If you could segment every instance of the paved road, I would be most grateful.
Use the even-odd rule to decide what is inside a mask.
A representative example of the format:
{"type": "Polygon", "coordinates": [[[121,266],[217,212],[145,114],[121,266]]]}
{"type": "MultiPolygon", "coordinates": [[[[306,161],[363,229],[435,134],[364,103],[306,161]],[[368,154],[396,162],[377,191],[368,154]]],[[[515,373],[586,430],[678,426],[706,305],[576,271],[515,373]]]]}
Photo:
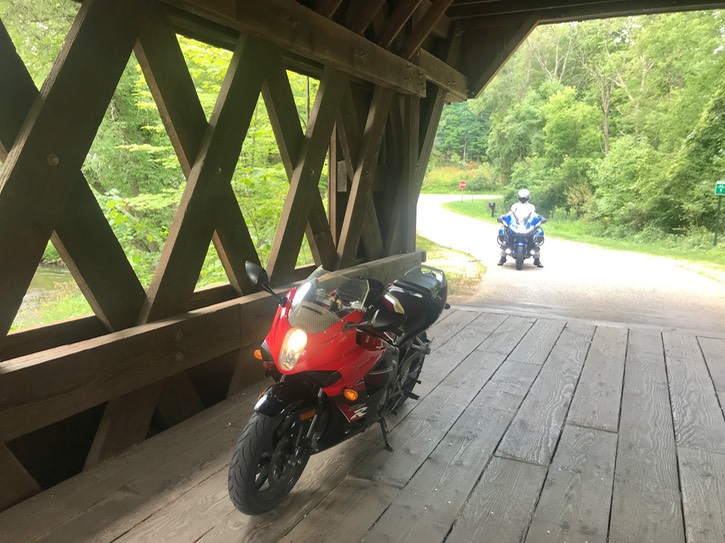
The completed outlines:
{"type": "MultiPolygon", "coordinates": [[[[450,301],[455,304],[508,310],[539,315],[555,315],[600,321],[684,328],[725,333],[725,275],[718,276],[716,272],[706,276],[695,266],[668,258],[604,249],[580,243],[548,239],[542,248],[543,269],[534,268],[529,258],[521,271],[517,271],[512,260],[500,267],[496,265],[500,254],[496,240],[497,226],[447,211],[440,206],[443,202],[461,198],[456,196],[421,195],[418,204],[417,230],[419,234],[441,245],[468,253],[483,263],[488,269],[479,288],[466,294],[453,297],[450,301]]],[[[488,201],[483,197],[482,208],[488,201]]]]}

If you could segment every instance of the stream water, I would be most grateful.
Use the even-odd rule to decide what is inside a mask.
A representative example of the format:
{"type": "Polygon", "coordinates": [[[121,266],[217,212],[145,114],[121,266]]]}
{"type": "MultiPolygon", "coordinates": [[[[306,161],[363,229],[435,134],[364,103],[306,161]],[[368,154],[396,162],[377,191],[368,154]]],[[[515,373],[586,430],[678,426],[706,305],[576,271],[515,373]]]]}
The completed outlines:
{"type": "Polygon", "coordinates": [[[34,326],[43,322],[42,314],[43,308],[50,302],[66,297],[70,294],[79,293],[79,290],[70,272],[65,266],[47,265],[41,265],[32,280],[21,306],[15,319],[13,328],[18,329],[34,326]]]}

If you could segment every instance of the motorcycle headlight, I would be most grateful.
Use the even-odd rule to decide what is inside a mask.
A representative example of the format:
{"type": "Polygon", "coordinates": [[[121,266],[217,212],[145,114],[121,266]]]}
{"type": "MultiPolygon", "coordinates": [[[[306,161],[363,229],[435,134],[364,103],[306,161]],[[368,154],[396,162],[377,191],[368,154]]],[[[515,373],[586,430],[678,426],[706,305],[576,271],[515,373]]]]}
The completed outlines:
{"type": "Polygon", "coordinates": [[[300,355],[304,350],[307,344],[307,334],[301,329],[297,328],[293,328],[287,332],[282,345],[280,353],[279,363],[282,368],[289,371],[296,365],[300,355]]]}

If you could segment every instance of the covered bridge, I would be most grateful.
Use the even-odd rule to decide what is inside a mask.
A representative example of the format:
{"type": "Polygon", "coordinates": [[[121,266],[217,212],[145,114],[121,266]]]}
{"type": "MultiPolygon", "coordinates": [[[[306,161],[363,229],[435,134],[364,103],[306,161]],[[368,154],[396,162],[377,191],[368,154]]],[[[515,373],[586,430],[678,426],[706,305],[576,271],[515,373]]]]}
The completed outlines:
{"type": "Polygon", "coordinates": [[[532,510],[546,495],[559,540],[666,540],[610,527],[610,510],[636,527],[638,516],[676,541],[724,541],[725,422],[715,396],[701,396],[703,386],[725,391],[724,377],[710,368],[725,365],[725,341],[673,333],[661,335],[551,320],[453,311],[432,333],[445,348],[433,353],[423,401],[398,420],[418,443],[397,451],[392,467],[376,467],[378,436],[368,432],[344,450],[344,459],[329,454],[281,511],[254,522],[233,511],[211,474],[223,471],[233,442],[250,411],[252,388],[262,373],[248,359],[269,325],[275,300],[253,292],[244,273],[244,261],[260,259],[229,183],[258,98],[263,95],[290,185],[266,268],[279,288],[309,274],[295,265],[305,235],[317,265],[366,273],[386,281],[425,258],[415,247],[416,203],[444,103],[476,97],[527,35],[539,24],[632,14],[724,7],[725,1],[617,0],[84,0],[46,82],[37,89],[3,24],[0,28],[0,501],[0,541],[160,540],[165,532],[169,541],[322,540],[341,527],[354,537],[403,538],[400,523],[420,523],[418,541],[439,532],[453,540],[483,540],[512,526],[537,542],[555,538],[532,510]],[[188,183],[150,286],[142,287],[80,169],[130,55],[137,57],[188,183]],[[94,311],[93,315],[23,331],[8,333],[50,238],[94,311]],[[207,121],[176,37],[181,34],[234,51],[213,115],[207,121]],[[640,510],[612,496],[613,472],[606,455],[616,450],[618,416],[635,435],[639,429],[657,444],[645,467],[633,464],[627,476],[654,490],[640,510]],[[439,445],[458,435],[474,436],[475,451],[459,457],[439,456],[464,498],[449,488],[432,511],[414,497],[432,475],[439,445]],[[321,83],[304,132],[298,120],[286,69],[314,76],[321,83]],[[229,278],[228,285],[198,291],[195,287],[210,241],[215,246],[229,278]],[[587,490],[577,501],[558,479],[541,488],[548,473],[584,459],[575,470],[587,490]],[[453,427],[462,411],[472,406],[478,420],[492,420],[497,428],[453,427]],[[444,394],[448,387],[461,389],[470,402],[483,389],[480,401],[460,406],[444,394]],[[574,424],[559,435],[576,385],[585,395],[573,404],[574,424]],[[624,360],[638,362],[639,380],[622,382],[624,360]],[[573,501],[583,506],[573,521],[555,507],[573,501]],[[495,494],[472,490],[490,459],[492,467],[483,477],[495,494]],[[584,407],[597,404],[605,390],[614,403],[594,414],[584,407]],[[319,196],[319,178],[326,163],[329,186],[326,202],[319,196]],[[668,386],[683,389],[683,405],[663,396],[668,386]],[[506,480],[507,457],[522,460],[514,478],[506,480]],[[187,526],[192,511],[203,512],[207,525],[187,526]],[[599,417],[600,434],[590,439],[587,421],[599,417]],[[673,489],[663,480],[679,472],[684,477],[673,489]],[[296,524],[308,513],[318,524],[296,524]],[[564,455],[552,465],[557,442],[564,455]],[[579,375],[586,357],[590,372],[579,375]],[[490,379],[501,363],[511,364],[490,379]],[[558,400],[546,394],[562,389],[558,400]]]}

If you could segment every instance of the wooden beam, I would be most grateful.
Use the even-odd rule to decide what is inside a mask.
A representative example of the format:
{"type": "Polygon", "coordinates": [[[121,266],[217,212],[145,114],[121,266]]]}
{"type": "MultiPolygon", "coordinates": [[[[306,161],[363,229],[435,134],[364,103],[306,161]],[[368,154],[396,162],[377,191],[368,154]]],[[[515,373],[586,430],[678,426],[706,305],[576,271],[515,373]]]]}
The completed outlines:
{"type": "Polygon", "coordinates": [[[376,15],[386,2],[386,0],[368,0],[361,4],[350,25],[351,31],[357,34],[363,34],[373,21],[376,15]]]}
{"type": "MultiPolygon", "coordinates": [[[[145,293],[111,228],[105,218],[82,173],[78,172],[68,203],[59,220],[51,239],[95,313],[108,329],[119,329],[133,325],[145,297],[145,293]]],[[[4,27],[0,23],[0,64],[6,72],[0,83],[0,160],[5,161],[7,157],[7,150],[12,147],[22,127],[22,123],[39,93],[22,61],[16,54],[11,40],[4,27]]]]}
{"type": "Polygon", "coordinates": [[[315,11],[328,18],[332,18],[342,2],[342,0],[315,0],[315,11]]]}
{"type": "Polygon", "coordinates": [[[307,224],[313,202],[319,198],[318,183],[343,91],[348,84],[347,77],[333,69],[327,68],[322,77],[308,125],[307,132],[290,184],[290,190],[286,198],[267,266],[272,280],[275,284],[281,284],[288,281],[294,269],[301,244],[305,225],[307,224]]]}
{"type": "MultiPolygon", "coordinates": [[[[262,92],[283,163],[286,169],[288,181],[293,178],[295,166],[299,158],[304,136],[289,82],[281,56],[276,50],[268,61],[265,81],[262,92]]],[[[336,263],[336,252],[329,223],[321,198],[313,195],[306,235],[317,264],[332,270],[336,263]]]]}
{"type": "Polygon", "coordinates": [[[240,335],[241,319],[239,301],[234,301],[189,313],[174,319],[139,326],[68,346],[63,346],[0,363],[0,442],[4,442],[56,422],[94,406],[160,381],[175,374],[238,348],[243,344],[240,335]]]}
{"type": "Polygon", "coordinates": [[[539,18],[538,13],[524,16],[516,22],[499,30],[492,44],[491,40],[479,41],[476,48],[471,47],[473,38],[469,36],[466,46],[469,55],[473,52],[476,57],[475,79],[469,87],[469,97],[474,99],[493,78],[518,47],[538,24],[539,18]]]}
{"type": "Polygon", "coordinates": [[[401,252],[409,252],[415,250],[415,232],[417,193],[416,194],[419,164],[420,98],[406,96],[400,98],[402,113],[403,139],[400,158],[403,168],[396,187],[393,200],[393,213],[385,243],[385,254],[389,255],[401,252]]]}
{"type": "Polygon", "coordinates": [[[111,0],[91,0],[83,3],[38,99],[29,113],[0,174],[0,255],[5,260],[0,270],[0,335],[7,333],[38,265],[47,242],[60,219],[72,190],[79,177],[79,172],[119,78],[127,62],[147,0],[132,0],[121,6],[111,0]]]}
{"type": "Polygon", "coordinates": [[[318,13],[301,5],[293,0],[238,0],[236,16],[232,16],[228,10],[222,10],[212,13],[202,0],[167,0],[168,4],[199,14],[227,27],[268,40],[286,50],[318,62],[354,77],[406,94],[425,95],[425,75],[420,68],[360,36],[318,13]]]}
{"type": "Polygon", "coordinates": [[[451,4],[453,0],[433,0],[431,6],[425,13],[419,22],[415,26],[402,47],[400,52],[400,56],[407,59],[411,57],[421,46],[439,20],[451,4]]]}
{"type": "Polygon", "coordinates": [[[407,22],[419,6],[423,0],[402,0],[395,8],[388,21],[385,29],[377,42],[384,48],[389,49],[395,39],[399,34],[407,22]]]}
{"type": "Polygon", "coordinates": [[[159,383],[154,383],[139,389],[109,400],[104,409],[104,414],[100,422],[84,464],[84,470],[92,467],[109,457],[114,455],[133,444],[140,442],[146,439],[151,419],[162,389],[159,383]]]}
{"type": "Polygon", "coordinates": [[[197,282],[215,226],[215,216],[209,213],[209,209],[216,209],[226,193],[224,189],[232,177],[261,87],[263,68],[268,48],[253,38],[241,37],[220,92],[216,106],[178,208],[157,269],[149,289],[149,303],[142,313],[141,322],[154,320],[182,312],[186,309],[197,282]]]}
{"type": "MultiPolygon", "coordinates": [[[[146,79],[185,175],[188,179],[200,148],[204,134],[209,126],[177,40],[167,16],[161,6],[156,6],[152,11],[139,37],[139,42],[135,50],[146,79]]],[[[256,250],[245,221],[239,209],[231,186],[225,186],[223,190],[226,194],[221,198],[213,241],[230,281],[239,293],[250,293],[254,291],[246,276],[243,265],[246,260],[259,261],[256,250]]]]}
{"type": "Polygon", "coordinates": [[[33,495],[43,491],[40,486],[13,454],[4,444],[0,443],[0,479],[2,483],[0,486],[0,512],[26,499],[33,495]]]}
{"type": "Polygon", "coordinates": [[[354,176],[349,200],[338,247],[338,252],[340,267],[345,267],[351,265],[354,259],[360,239],[362,224],[367,208],[367,202],[375,175],[377,159],[392,97],[392,92],[378,87],[374,92],[364,132],[364,138],[354,176]]]}
{"type": "Polygon", "coordinates": [[[423,49],[419,49],[413,57],[425,71],[427,79],[431,82],[447,91],[446,102],[459,101],[466,101],[469,97],[469,84],[466,76],[461,73],[445,62],[427,51],[423,49]]]}
{"type": "MultiPolygon", "coordinates": [[[[342,150],[346,166],[346,175],[356,171],[363,145],[363,130],[360,126],[358,107],[349,87],[343,96],[342,102],[338,118],[339,133],[342,150]]],[[[367,198],[366,208],[361,231],[361,236],[367,257],[371,260],[380,258],[384,255],[383,245],[377,213],[371,191],[367,198]]]]}

